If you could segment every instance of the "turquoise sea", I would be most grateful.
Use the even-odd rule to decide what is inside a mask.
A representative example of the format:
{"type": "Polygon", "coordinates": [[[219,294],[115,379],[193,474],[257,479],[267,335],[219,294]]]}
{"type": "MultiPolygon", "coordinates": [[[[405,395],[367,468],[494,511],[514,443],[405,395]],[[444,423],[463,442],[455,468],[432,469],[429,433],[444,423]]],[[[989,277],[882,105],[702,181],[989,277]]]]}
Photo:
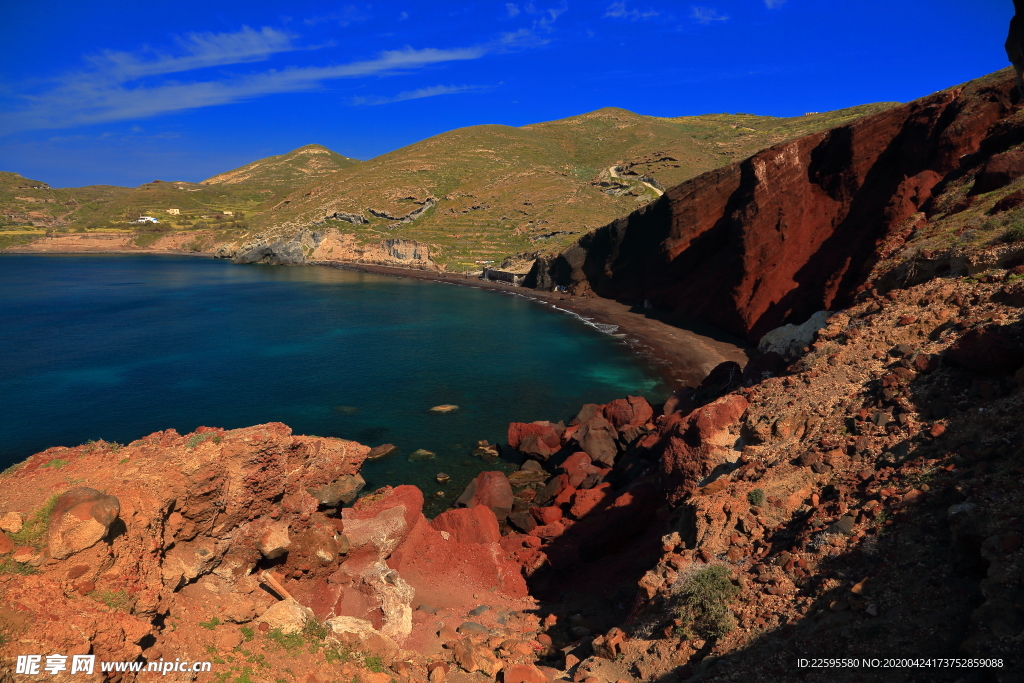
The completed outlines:
{"type": "Polygon", "coordinates": [[[526,298],[468,287],[320,267],[243,266],[205,258],[141,255],[0,255],[0,413],[4,427],[0,447],[0,470],[52,445],[74,446],[93,438],[126,443],[157,430],[173,428],[184,434],[201,425],[234,428],[272,421],[286,422],[295,432],[353,439],[371,446],[392,442],[400,452],[363,467],[369,488],[412,482],[432,496],[443,489],[449,502],[477,471],[495,468],[471,455],[475,440],[504,441],[508,422],[571,418],[585,402],[603,402],[632,393],[660,401],[668,394],[654,367],[635,355],[617,338],[602,333],[577,318],[526,298]],[[418,448],[436,452],[433,460],[410,462],[407,455],[418,448]],[[459,411],[441,416],[428,410],[438,404],[458,404],[459,411]],[[438,487],[434,476],[441,470],[453,476],[450,484],[438,487]]]}

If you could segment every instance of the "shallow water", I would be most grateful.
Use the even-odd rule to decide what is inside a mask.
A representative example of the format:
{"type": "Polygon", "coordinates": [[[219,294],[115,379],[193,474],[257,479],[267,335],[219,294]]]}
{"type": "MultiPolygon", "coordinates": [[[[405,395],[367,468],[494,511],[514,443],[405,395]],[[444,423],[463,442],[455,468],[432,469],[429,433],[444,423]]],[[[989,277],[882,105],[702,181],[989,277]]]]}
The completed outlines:
{"type": "Polygon", "coordinates": [[[416,483],[430,496],[445,491],[432,507],[449,503],[476,472],[495,468],[470,455],[475,440],[504,441],[508,422],[571,418],[584,402],[603,402],[630,394],[662,399],[667,393],[654,367],[630,352],[619,339],[599,332],[579,319],[524,298],[453,285],[319,267],[243,266],[209,259],[146,255],[0,255],[0,410],[5,428],[0,445],[0,469],[49,446],[73,446],[94,438],[126,443],[157,430],[173,428],[184,434],[201,425],[234,428],[272,421],[285,422],[296,432],[353,439],[371,446],[390,441],[400,452],[364,466],[369,489],[387,484],[416,483]],[[407,455],[420,447],[437,453],[433,460],[408,462],[407,455]],[[458,404],[457,412],[441,415],[428,412],[433,405],[458,404]],[[453,477],[444,487],[433,480],[441,470],[453,477]]]}

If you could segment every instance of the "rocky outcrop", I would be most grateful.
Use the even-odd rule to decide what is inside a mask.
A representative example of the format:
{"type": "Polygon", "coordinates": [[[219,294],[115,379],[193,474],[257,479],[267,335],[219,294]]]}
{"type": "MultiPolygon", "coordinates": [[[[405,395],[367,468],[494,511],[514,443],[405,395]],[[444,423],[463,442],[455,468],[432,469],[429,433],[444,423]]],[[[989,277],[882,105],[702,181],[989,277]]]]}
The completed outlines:
{"type": "Polygon", "coordinates": [[[219,251],[215,254],[221,258],[231,258],[234,263],[248,264],[253,263],[265,263],[271,265],[301,265],[306,263],[309,256],[323,240],[326,233],[304,229],[294,236],[272,238],[262,237],[239,246],[237,251],[229,256],[226,252],[219,251]]]}
{"type": "MultiPolygon", "coordinates": [[[[877,260],[876,249],[882,242],[901,243],[914,231],[905,222],[928,205],[938,187],[974,168],[992,155],[1024,140],[1024,127],[1009,119],[1013,76],[1005,71],[845,125],[764,150],[749,159],[707,173],[668,190],[662,198],[628,216],[587,234],[553,261],[539,263],[527,283],[539,287],[563,285],[579,295],[588,293],[638,304],[648,299],[655,308],[702,319],[754,343],[770,330],[787,323],[801,323],[816,311],[847,307],[877,260]]],[[[993,176],[1016,169],[1009,162],[991,170],[993,176]]]]}
{"type": "Polygon", "coordinates": [[[320,230],[304,229],[292,236],[269,237],[263,236],[240,245],[221,245],[214,253],[214,257],[231,259],[236,263],[264,263],[274,265],[287,265],[351,263],[440,271],[439,265],[431,259],[430,246],[413,240],[401,239],[388,239],[373,243],[364,243],[355,236],[331,228],[320,230]]]}
{"type": "Polygon", "coordinates": [[[51,557],[60,560],[91,547],[107,535],[113,522],[118,518],[120,504],[117,498],[88,487],[78,487],[60,494],[49,517],[48,530],[48,547],[51,557]]]}

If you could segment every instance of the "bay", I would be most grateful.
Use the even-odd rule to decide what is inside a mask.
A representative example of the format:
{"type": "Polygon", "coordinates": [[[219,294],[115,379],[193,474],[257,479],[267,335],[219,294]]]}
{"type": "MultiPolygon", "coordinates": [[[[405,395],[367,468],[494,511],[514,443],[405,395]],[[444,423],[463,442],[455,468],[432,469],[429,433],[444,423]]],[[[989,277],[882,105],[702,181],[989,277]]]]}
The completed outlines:
{"type": "Polygon", "coordinates": [[[399,447],[395,454],[363,466],[368,488],[409,483],[422,488],[435,507],[449,505],[473,475],[482,470],[514,467],[509,463],[488,464],[471,454],[475,440],[503,441],[509,421],[569,420],[584,403],[601,403],[630,394],[661,400],[668,393],[656,370],[617,339],[601,333],[576,318],[529,299],[468,287],[321,267],[244,266],[205,258],[147,255],[0,255],[0,413],[4,425],[0,448],[0,470],[50,446],[74,446],[95,438],[126,443],[155,431],[172,428],[183,434],[203,425],[230,429],[273,421],[287,423],[296,433],[352,439],[371,446],[389,442],[399,447]],[[408,455],[419,448],[437,453],[433,459],[409,462],[408,455]],[[459,410],[441,415],[428,410],[439,404],[457,404],[459,410]],[[443,470],[452,480],[442,487],[434,479],[443,470]]]}

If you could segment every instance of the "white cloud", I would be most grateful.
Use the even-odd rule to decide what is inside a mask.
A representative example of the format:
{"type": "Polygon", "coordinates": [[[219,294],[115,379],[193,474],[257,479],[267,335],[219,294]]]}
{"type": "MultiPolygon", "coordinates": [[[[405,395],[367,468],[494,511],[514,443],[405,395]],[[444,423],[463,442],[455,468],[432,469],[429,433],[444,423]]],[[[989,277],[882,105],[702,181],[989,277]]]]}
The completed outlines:
{"type": "Polygon", "coordinates": [[[691,8],[691,17],[699,23],[706,25],[716,21],[725,21],[729,19],[729,16],[720,14],[716,9],[699,6],[695,6],[691,8]]]}
{"type": "Polygon", "coordinates": [[[628,9],[625,1],[617,1],[609,5],[604,15],[605,18],[613,18],[628,19],[633,21],[651,18],[659,16],[659,12],[652,9],[648,9],[643,11],[636,9],[628,9]]]}
{"type": "MultiPolygon", "coordinates": [[[[529,26],[501,34],[487,42],[459,48],[405,48],[383,51],[373,58],[326,66],[296,66],[245,73],[226,73],[220,68],[214,75],[162,78],[172,74],[185,74],[203,69],[264,61],[277,53],[313,49],[296,44],[296,36],[268,26],[258,30],[245,26],[235,33],[191,33],[176,40],[176,49],[172,52],[145,47],[133,52],[109,51],[86,57],[87,69],[63,74],[30,92],[15,94],[9,89],[0,108],[0,136],[28,130],[53,129],[123,120],[135,120],[167,113],[240,102],[271,94],[316,90],[332,80],[407,73],[437,64],[480,59],[486,55],[535,48],[548,42],[557,18],[568,9],[564,1],[559,7],[542,9],[530,3],[522,10],[533,17],[529,26]]],[[[437,86],[400,94],[402,100],[452,93],[437,88],[457,86],[437,86]]],[[[338,13],[330,19],[340,21],[338,13]]]]}
{"type": "Polygon", "coordinates": [[[402,11],[399,16],[399,21],[403,21],[408,19],[410,17],[409,16],[408,12],[404,11],[402,11]]]}
{"type": "Polygon", "coordinates": [[[450,94],[455,94],[471,92],[481,92],[489,89],[482,86],[453,86],[437,85],[400,93],[391,97],[356,97],[351,101],[355,105],[378,105],[450,94]]]}
{"type": "Polygon", "coordinates": [[[785,4],[786,0],[765,0],[765,4],[768,9],[775,9],[785,4]]]}
{"type": "Polygon", "coordinates": [[[505,7],[509,18],[517,16],[521,11],[517,5],[513,3],[506,3],[505,7]]]}
{"type": "Polygon", "coordinates": [[[439,63],[477,59],[492,51],[499,51],[505,43],[500,40],[491,45],[449,49],[414,49],[409,47],[381,52],[376,58],[339,65],[316,67],[294,67],[217,80],[184,82],[166,81],[156,85],[138,84],[111,78],[110,72],[85,72],[68,77],[65,83],[46,92],[26,98],[28,104],[23,109],[0,113],[0,136],[24,130],[58,128],[112,121],[138,119],[173,112],[238,102],[269,94],[314,90],[329,80],[406,72],[439,63]]]}
{"type": "Polygon", "coordinates": [[[240,31],[232,33],[190,33],[176,40],[181,55],[175,57],[149,48],[141,49],[141,54],[118,51],[105,51],[100,54],[86,57],[86,61],[94,67],[97,73],[104,73],[111,81],[125,81],[150,76],[184,72],[216,66],[262,61],[274,54],[300,49],[292,44],[293,35],[268,27],[256,31],[244,25],[240,31]]]}

